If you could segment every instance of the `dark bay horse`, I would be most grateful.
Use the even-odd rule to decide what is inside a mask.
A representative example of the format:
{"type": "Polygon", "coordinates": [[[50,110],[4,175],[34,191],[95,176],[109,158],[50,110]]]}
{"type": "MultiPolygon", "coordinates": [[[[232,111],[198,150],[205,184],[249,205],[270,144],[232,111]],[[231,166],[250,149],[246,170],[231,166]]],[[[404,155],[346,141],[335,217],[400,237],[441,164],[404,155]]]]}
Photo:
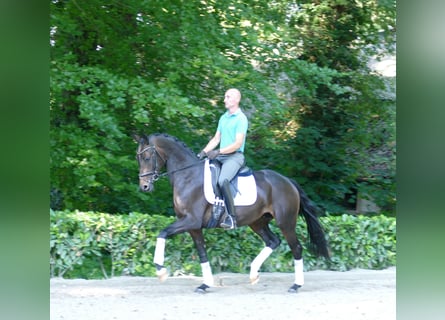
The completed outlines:
{"type": "MultiPolygon", "coordinates": [[[[206,227],[211,218],[212,204],[208,203],[204,196],[203,188],[204,172],[204,162],[197,157],[184,143],[173,137],[165,134],[155,134],[148,136],[134,136],[138,143],[137,156],[139,167],[139,182],[140,190],[146,192],[153,191],[155,181],[163,175],[168,176],[173,189],[173,206],[178,219],[160,232],[157,238],[154,260],[158,276],[161,281],[165,280],[167,276],[167,270],[164,266],[164,256],[166,239],[176,234],[187,232],[191,235],[198,252],[202,270],[203,284],[194,290],[203,293],[214,284],[213,277],[207,255],[202,229],[206,227]],[[160,173],[165,166],[166,172],[160,173]]],[[[316,209],[299,185],[294,181],[271,170],[261,170],[253,172],[257,185],[257,199],[253,205],[236,207],[237,226],[248,226],[264,240],[265,246],[251,263],[250,276],[251,283],[256,283],[259,278],[259,269],[263,263],[280,243],[280,238],[270,230],[269,223],[273,218],[287,242],[294,258],[295,274],[294,284],[289,288],[288,292],[296,292],[304,283],[303,269],[302,248],[296,234],[296,227],[297,219],[300,209],[305,219],[311,244],[311,248],[317,256],[322,256],[329,259],[329,250],[322,227],[315,214],[316,209]]]]}

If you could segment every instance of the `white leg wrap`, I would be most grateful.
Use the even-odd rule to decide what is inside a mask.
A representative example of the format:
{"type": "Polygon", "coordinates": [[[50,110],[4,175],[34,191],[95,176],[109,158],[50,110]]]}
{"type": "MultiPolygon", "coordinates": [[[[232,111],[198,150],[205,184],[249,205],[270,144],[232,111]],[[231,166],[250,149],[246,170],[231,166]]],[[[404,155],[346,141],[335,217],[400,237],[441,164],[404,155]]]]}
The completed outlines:
{"type": "Polygon", "coordinates": [[[295,284],[302,286],[304,283],[303,264],[303,258],[302,258],[299,260],[294,259],[295,269],[295,284]]]}
{"type": "Polygon", "coordinates": [[[204,263],[201,263],[202,274],[203,278],[203,283],[209,286],[210,287],[214,285],[214,281],[210,265],[209,261],[204,263]]]}
{"type": "Polygon", "coordinates": [[[163,238],[157,238],[156,246],[154,256],[154,263],[159,265],[162,266],[163,266],[164,262],[164,258],[165,244],[166,240],[163,238]]]}
{"type": "Polygon", "coordinates": [[[252,262],[250,268],[251,268],[250,273],[250,277],[251,281],[252,281],[258,278],[259,274],[259,270],[261,266],[264,262],[270,255],[273,251],[270,247],[266,247],[262,249],[262,250],[252,262]]]}

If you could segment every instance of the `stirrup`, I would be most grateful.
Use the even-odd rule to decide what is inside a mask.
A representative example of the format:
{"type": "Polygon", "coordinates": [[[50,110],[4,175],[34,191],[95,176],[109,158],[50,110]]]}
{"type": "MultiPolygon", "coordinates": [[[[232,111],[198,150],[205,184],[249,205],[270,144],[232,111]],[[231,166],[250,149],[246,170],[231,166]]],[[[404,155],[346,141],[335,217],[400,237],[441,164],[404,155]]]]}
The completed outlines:
{"type": "Polygon", "coordinates": [[[220,227],[224,228],[226,230],[235,229],[236,227],[236,222],[232,216],[228,214],[227,215],[225,219],[220,225],[220,227]],[[231,221],[227,223],[228,218],[231,221]],[[229,223],[231,224],[228,224],[229,223]]]}

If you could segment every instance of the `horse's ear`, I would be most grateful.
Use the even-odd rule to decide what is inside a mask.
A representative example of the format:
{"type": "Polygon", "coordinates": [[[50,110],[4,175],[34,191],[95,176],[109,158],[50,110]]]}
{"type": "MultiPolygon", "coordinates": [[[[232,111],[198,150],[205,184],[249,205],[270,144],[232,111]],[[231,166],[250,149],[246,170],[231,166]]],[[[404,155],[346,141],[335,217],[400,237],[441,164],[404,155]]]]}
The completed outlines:
{"type": "Polygon", "coordinates": [[[135,142],[136,141],[138,143],[140,143],[142,140],[142,136],[138,134],[134,134],[136,133],[132,134],[132,136],[135,142]]]}

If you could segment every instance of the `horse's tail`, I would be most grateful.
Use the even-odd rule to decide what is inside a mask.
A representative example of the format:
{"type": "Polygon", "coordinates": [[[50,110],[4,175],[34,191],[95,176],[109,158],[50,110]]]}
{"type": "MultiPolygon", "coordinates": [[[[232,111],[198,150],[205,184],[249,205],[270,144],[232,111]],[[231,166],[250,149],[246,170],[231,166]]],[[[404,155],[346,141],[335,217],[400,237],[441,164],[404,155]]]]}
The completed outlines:
{"type": "Polygon", "coordinates": [[[305,219],[307,225],[307,229],[309,234],[310,242],[309,250],[317,256],[322,256],[330,260],[330,255],[326,238],[321,224],[316,215],[317,208],[312,202],[307,195],[296,181],[290,179],[299,192],[300,196],[300,209],[305,219]]]}

